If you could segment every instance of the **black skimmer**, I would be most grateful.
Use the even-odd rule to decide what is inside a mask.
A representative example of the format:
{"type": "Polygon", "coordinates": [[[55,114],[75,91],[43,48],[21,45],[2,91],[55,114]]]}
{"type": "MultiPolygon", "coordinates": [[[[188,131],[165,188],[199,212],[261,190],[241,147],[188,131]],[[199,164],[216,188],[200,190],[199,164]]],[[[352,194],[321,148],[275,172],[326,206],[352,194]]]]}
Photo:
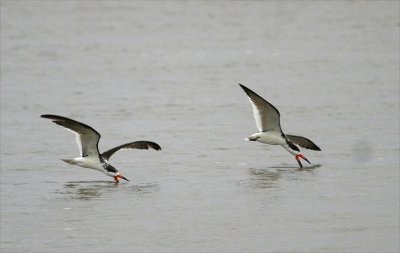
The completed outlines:
{"type": "Polygon", "coordinates": [[[299,146],[308,149],[318,151],[322,150],[310,140],[304,137],[292,135],[287,135],[283,133],[280,124],[280,113],[275,107],[253,91],[241,84],[240,85],[248,96],[252,106],[257,127],[259,131],[245,139],[251,141],[256,141],[267,144],[274,145],[280,145],[293,155],[301,168],[303,167],[300,158],[311,164],[307,158],[300,152],[299,146]]]}
{"type": "Polygon", "coordinates": [[[111,177],[113,177],[116,183],[119,183],[119,179],[129,180],[122,175],[118,170],[108,163],[109,158],[117,151],[121,149],[147,149],[151,148],[157,150],[161,150],[161,147],[156,143],[149,141],[136,141],[120,145],[100,154],[98,148],[98,143],[101,136],[95,129],[87,125],[65,117],[45,114],[40,117],[50,119],[55,123],[64,127],[76,135],[76,139],[80,152],[80,157],[69,159],[61,159],[65,162],[71,165],[77,165],[81,167],[93,169],[100,171],[111,177]]]}

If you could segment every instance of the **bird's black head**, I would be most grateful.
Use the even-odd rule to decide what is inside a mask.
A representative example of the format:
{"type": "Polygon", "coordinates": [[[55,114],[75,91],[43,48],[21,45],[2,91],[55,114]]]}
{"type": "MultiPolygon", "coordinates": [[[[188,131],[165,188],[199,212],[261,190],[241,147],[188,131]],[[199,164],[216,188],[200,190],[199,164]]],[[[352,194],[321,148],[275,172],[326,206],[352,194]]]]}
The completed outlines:
{"type": "Polygon", "coordinates": [[[125,177],[114,167],[109,164],[105,164],[104,169],[105,167],[106,173],[106,174],[114,178],[115,182],[118,183],[119,183],[119,179],[123,179],[127,181],[130,181],[125,177]]]}

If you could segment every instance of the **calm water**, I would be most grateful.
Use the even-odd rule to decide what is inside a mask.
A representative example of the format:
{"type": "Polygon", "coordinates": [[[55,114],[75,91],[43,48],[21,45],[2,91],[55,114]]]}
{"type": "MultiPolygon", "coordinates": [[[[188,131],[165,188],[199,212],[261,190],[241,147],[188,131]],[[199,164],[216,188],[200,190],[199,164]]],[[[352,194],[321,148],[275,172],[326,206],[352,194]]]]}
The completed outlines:
{"type": "Polygon", "coordinates": [[[278,2],[213,2],[61,1],[1,1],[1,252],[399,252],[399,1],[278,2]],[[60,159],[77,157],[78,151],[72,134],[38,116],[44,113],[60,114],[89,124],[102,133],[99,149],[104,150],[129,141],[145,139],[160,143],[162,152],[139,150],[120,151],[110,162],[132,181],[116,185],[104,174],[64,164],[60,159]],[[274,104],[281,111],[283,131],[308,137],[322,148],[323,152],[303,151],[314,165],[300,171],[295,160],[282,148],[243,141],[256,130],[250,104],[237,82],[245,84],[274,104]]]}

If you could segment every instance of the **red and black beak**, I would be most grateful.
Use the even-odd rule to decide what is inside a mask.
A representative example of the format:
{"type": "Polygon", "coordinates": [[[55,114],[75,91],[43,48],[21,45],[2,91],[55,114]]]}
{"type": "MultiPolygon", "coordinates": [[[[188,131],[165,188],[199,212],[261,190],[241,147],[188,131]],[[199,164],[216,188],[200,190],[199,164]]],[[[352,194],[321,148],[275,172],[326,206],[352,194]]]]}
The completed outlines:
{"type": "Polygon", "coordinates": [[[303,167],[300,161],[300,158],[304,159],[306,161],[310,164],[311,164],[309,160],[303,155],[301,154],[297,154],[295,157],[295,158],[297,161],[301,169],[303,167]]]}
{"type": "Polygon", "coordinates": [[[126,180],[127,181],[131,181],[129,180],[125,177],[121,175],[119,175],[120,178],[126,180]]]}
{"type": "Polygon", "coordinates": [[[114,176],[115,183],[119,183],[119,179],[123,179],[127,181],[130,181],[128,179],[123,176],[119,174],[119,175],[114,176]]]}

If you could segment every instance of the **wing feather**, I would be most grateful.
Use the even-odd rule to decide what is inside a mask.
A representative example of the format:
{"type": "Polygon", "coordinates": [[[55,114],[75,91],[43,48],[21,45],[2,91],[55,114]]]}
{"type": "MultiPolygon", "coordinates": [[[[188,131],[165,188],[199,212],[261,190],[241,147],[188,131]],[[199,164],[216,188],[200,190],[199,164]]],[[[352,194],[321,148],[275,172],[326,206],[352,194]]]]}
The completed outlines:
{"type": "Polygon", "coordinates": [[[289,140],[298,145],[304,148],[317,151],[321,151],[321,149],[314,143],[310,140],[304,137],[293,135],[286,135],[289,140]]]}
{"type": "Polygon", "coordinates": [[[96,130],[89,126],[80,122],[61,116],[45,114],[40,117],[50,119],[55,123],[63,127],[72,132],[76,135],[76,141],[82,157],[89,156],[99,156],[98,145],[99,140],[101,136],[96,130]]]}
{"type": "Polygon", "coordinates": [[[101,155],[104,159],[109,160],[110,157],[117,151],[121,149],[147,149],[151,148],[157,150],[161,150],[161,148],[157,143],[149,141],[134,141],[136,142],[132,142],[120,145],[102,153],[101,155]]]}
{"type": "Polygon", "coordinates": [[[254,117],[256,122],[257,127],[260,132],[270,131],[271,130],[279,132],[282,132],[280,124],[280,113],[275,107],[260,96],[245,86],[241,84],[239,84],[248,96],[249,99],[253,108],[254,117]]]}

